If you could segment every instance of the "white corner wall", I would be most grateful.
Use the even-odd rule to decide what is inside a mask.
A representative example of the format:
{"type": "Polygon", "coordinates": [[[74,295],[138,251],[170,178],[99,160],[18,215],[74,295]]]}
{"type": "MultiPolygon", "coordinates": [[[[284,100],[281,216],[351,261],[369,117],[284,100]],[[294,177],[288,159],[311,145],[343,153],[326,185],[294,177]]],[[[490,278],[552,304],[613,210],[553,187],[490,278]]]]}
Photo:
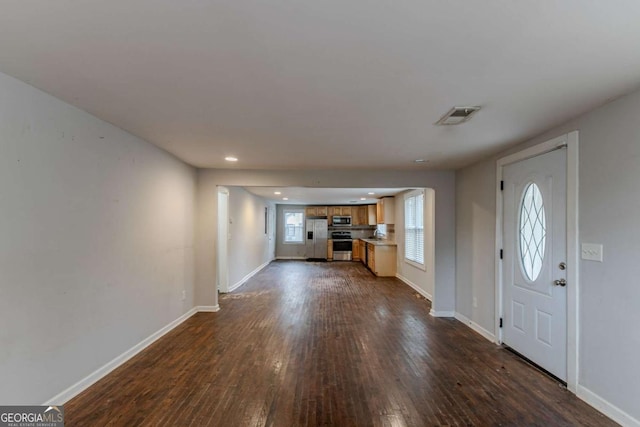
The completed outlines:
{"type": "Polygon", "coordinates": [[[495,162],[497,158],[577,129],[579,133],[579,243],[599,243],[604,245],[604,262],[582,261],[579,267],[580,279],[579,302],[580,306],[578,395],[624,425],[640,425],[640,407],[637,400],[640,395],[640,365],[637,361],[640,350],[640,334],[636,331],[640,320],[638,279],[640,275],[640,228],[637,223],[640,206],[640,125],[637,113],[640,109],[640,92],[635,92],[594,110],[500,155],[463,169],[457,172],[457,268],[456,302],[458,311],[487,330],[494,331],[494,289],[495,193],[495,162]],[[474,310],[470,303],[475,295],[479,298],[479,307],[474,310]]]}
{"type": "Polygon", "coordinates": [[[240,187],[227,187],[229,191],[229,217],[230,221],[229,228],[228,252],[229,260],[229,291],[233,290],[244,283],[251,275],[274,259],[273,249],[271,242],[276,238],[272,235],[265,234],[265,220],[264,213],[266,208],[273,210],[274,204],[252,194],[240,187]]]}
{"type": "Polygon", "coordinates": [[[11,77],[0,74],[0,379],[0,403],[5,404],[40,404],[56,395],[181,316],[193,307],[195,170],[163,151],[115,127],[11,77]]]}

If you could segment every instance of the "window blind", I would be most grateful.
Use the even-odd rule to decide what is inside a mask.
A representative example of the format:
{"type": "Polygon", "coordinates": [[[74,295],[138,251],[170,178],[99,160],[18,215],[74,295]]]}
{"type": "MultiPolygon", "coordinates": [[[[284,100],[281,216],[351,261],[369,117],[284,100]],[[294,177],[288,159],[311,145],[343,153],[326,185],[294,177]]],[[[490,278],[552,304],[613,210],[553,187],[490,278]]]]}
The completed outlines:
{"type": "Polygon", "coordinates": [[[417,194],[413,193],[405,197],[405,207],[404,211],[405,215],[405,259],[419,264],[424,266],[424,193],[422,192],[417,194]]]}

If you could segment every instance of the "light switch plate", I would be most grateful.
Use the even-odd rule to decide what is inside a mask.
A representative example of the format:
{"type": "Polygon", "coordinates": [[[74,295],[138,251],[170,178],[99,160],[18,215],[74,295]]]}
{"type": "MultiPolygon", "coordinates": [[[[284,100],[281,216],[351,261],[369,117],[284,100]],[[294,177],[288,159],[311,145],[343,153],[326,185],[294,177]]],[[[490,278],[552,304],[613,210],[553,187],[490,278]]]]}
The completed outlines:
{"type": "Polygon", "coordinates": [[[603,262],[603,245],[599,244],[583,243],[581,246],[581,258],[584,260],[588,260],[600,262],[603,262]]]}

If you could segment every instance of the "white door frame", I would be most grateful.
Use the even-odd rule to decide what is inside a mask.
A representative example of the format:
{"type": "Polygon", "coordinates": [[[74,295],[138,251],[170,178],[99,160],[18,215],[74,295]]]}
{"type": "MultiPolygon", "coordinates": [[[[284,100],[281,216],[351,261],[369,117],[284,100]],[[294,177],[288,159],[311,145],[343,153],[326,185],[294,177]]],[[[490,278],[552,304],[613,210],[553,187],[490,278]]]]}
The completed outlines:
{"type": "Polygon", "coordinates": [[[218,186],[217,199],[217,251],[216,262],[217,266],[216,283],[216,294],[220,292],[224,293],[228,292],[229,284],[228,253],[229,225],[229,191],[226,187],[218,186]],[[224,199],[224,207],[221,203],[221,198],[224,199]]]}
{"type": "Polygon", "coordinates": [[[496,181],[496,247],[495,278],[496,282],[495,291],[495,319],[496,343],[501,344],[503,340],[502,331],[499,325],[504,312],[503,299],[502,261],[499,256],[500,251],[503,247],[503,198],[501,188],[501,182],[503,178],[503,166],[537,156],[567,146],[567,222],[566,226],[567,238],[567,366],[567,387],[572,393],[577,393],[579,362],[578,356],[579,348],[579,263],[580,257],[579,249],[578,206],[579,165],[578,150],[579,146],[578,131],[573,131],[569,133],[497,160],[496,181]]]}

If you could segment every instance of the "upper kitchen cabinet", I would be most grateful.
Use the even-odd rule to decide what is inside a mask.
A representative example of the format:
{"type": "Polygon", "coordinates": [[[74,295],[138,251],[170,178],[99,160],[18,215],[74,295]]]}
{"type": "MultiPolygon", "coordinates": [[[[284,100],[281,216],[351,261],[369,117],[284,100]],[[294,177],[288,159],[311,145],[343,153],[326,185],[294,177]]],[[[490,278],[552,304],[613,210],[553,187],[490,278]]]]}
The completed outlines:
{"type": "Polygon", "coordinates": [[[342,216],[351,216],[352,214],[352,210],[350,206],[330,206],[328,209],[328,216],[335,216],[333,215],[342,216]]]}
{"type": "Polygon", "coordinates": [[[352,221],[353,225],[369,225],[368,216],[368,210],[367,206],[356,206],[352,207],[352,221]]]}
{"type": "Polygon", "coordinates": [[[341,209],[341,213],[337,214],[336,212],[336,215],[348,216],[352,216],[353,215],[351,206],[344,206],[339,209],[341,209]]]}
{"type": "Polygon", "coordinates": [[[305,209],[305,213],[307,217],[320,216],[327,216],[327,207],[325,206],[307,206],[305,209]]]}
{"type": "Polygon", "coordinates": [[[368,205],[366,206],[367,210],[367,222],[364,224],[368,225],[373,226],[377,225],[377,205],[368,205]]]}
{"type": "Polygon", "coordinates": [[[395,197],[384,197],[379,199],[377,203],[377,224],[395,224],[395,197]]]}

